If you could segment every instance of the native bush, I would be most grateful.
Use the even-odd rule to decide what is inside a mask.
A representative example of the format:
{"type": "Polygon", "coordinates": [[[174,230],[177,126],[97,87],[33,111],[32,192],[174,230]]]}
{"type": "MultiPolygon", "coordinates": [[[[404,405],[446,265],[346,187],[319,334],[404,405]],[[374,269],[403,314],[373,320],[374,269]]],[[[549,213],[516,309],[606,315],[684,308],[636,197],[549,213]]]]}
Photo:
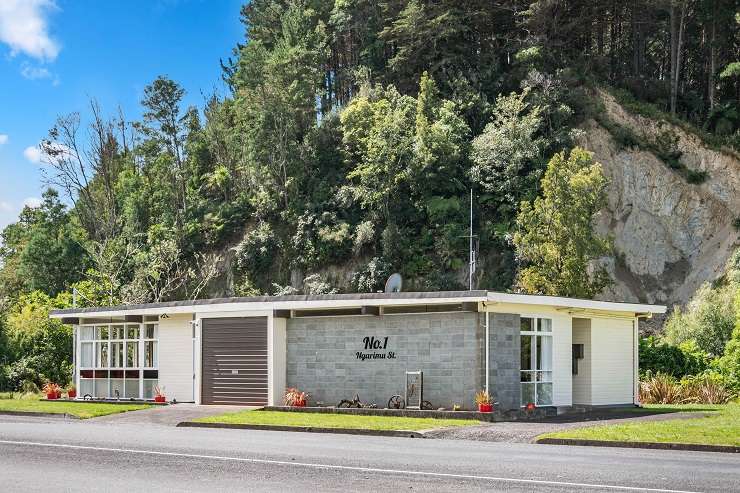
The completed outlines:
{"type": "Polygon", "coordinates": [[[641,338],[639,342],[639,365],[641,374],[647,372],[667,374],[677,378],[689,375],[694,375],[702,372],[710,367],[710,357],[698,347],[695,341],[689,340],[677,345],[669,344],[652,336],[645,338],[641,338]]]}

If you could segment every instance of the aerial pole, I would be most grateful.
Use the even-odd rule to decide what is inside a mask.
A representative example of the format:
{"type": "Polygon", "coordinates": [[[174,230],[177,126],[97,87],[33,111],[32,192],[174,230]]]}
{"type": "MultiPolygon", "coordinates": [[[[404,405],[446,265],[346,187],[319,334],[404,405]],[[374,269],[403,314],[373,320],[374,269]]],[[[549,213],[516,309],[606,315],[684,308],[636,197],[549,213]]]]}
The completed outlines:
{"type": "Polygon", "coordinates": [[[469,216],[470,221],[469,238],[469,290],[473,290],[474,277],[476,268],[476,254],[474,246],[473,221],[473,190],[471,187],[470,192],[470,212],[469,216]]]}

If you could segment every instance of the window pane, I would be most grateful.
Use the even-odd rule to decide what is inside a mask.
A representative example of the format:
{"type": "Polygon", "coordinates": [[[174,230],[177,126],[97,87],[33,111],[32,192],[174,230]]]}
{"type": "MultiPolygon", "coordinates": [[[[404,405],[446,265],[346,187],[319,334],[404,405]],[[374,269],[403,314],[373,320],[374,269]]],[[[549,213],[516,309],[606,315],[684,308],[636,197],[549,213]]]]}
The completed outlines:
{"type": "Polygon", "coordinates": [[[80,365],[82,367],[90,368],[93,367],[93,342],[86,342],[81,344],[80,365]]]}
{"type": "Polygon", "coordinates": [[[144,389],[144,394],[143,399],[152,399],[154,396],[154,386],[156,386],[159,380],[153,379],[146,379],[143,381],[144,389]]]}
{"type": "Polygon", "coordinates": [[[144,367],[157,367],[157,341],[148,341],[143,344],[145,344],[145,350],[144,367]]]}
{"type": "Polygon", "coordinates": [[[99,326],[95,328],[95,333],[96,339],[100,339],[104,340],[108,339],[109,331],[107,326],[99,326]]]}
{"type": "Polygon", "coordinates": [[[532,366],[532,356],[531,358],[533,336],[521,336],[521,357],[520,370],[530,370],[534,369],[532,366]]]}
{"type": "Polygon", "coordinates": [[[79,334],[80,340],[92,340],[94,337],[94,331],[93,327],[92,327],[86,326],[88,327],[80,327],[79,330],[79,334]]]}
{"type": "Polygon", "coordinates": [[[540,371],[542,372],[537,372],[537,381],[540,382],[552,382],[552,372],[550,371],[540,371]]]}
{"type": "Polygon", "coordinates": [[[139,329],[137,325],[137,327],[133,327],[129,326],[128,328],[127,326],[127,338],[130,339],[138,339],[139,337],[139,329]]]}
{"type": "Polygon", "coordinates": [[[108,352],[109,342],[99,342],[95,344],[97,349],[96,360],[96,367],[103,368],[108,366],[108,352]]]}
{"type": "Polygon", "coordinates": [[[531,383],[522,383],[522,393],[521,397],[522,397],[521,405],[524,406],[529,403],[535,403],[535,385],[537,384],[531,383]]]}
{"type": "Polygon", "coordinates": [[[80,379],[79,397],[83,397],[88,394],[92,396],[94,393],[94,379],[80,379]]]}
{"type": "Polygon", "coordinates": [[[138,348],[139,342],[127,342],[126,362],[126,366],[130,368],[139,366],[138,348]]]}
{"type": "Polygon", "coordinates": [[[543,332],[551,332],[552,330],[552,320],[550,319],[538,319],[538,331],[543,332]]]}
{"type": "Polygon", "coordinates": [[[117,326],[113,326],[111,329],[111,338],[114,339],[123,339],[124,337],[124,327],[119,325],[117,326]]]}
{"type": "Polygon", "coordinates": [[[123,352],[124,348],[124,342],[112,342],[111,345],[111,367],[123,368],[124,356],[123,352]]]}
{"type": "Polygon", "coordinates": [[[526,371],[522,371],[521,374],[521,382],[530,382],[534,381],[535,373],[536,372],[526,371]]]}
{"type": "Polygon", "coordinates": [[[541,406],[546,405],[552,405],[552,383],[541,383],[537,385],[537,402],[536,404],[541,406]]]}
{"type": "Polygon", "coordinates": [[[552,370],[552,337],[547,336],[545,337],[538,337],[537,352],[537,370],[552,370]]]}
{"type": "Polygon", "coordinates": [[[534,319],[528,318],[524,318],[524,317],[520,319],[520,330],[523,331],[534,331],[533,320],[534,319]]]}
{"type": "Polygon", "coordinates": [[[93,397],[104,398],[108,397],[108,393],[109,379],[95,379],[94,390],[93,397]]]}
{"type": "Polygon", "coordinates": [[[139,378],[128,378],[128,374],[125,380],[125,388],[124,397],[129,398],[139,398],[139,378]]]}
{"type": "Polygon", "coordinates": [[[146,324],[145,327],[145,338],[149,339],[153,339],[157,337],[157,325],[155,324],[146,324]]]}
{"type": "Polygon", "coordinates": [[[124,398],[124,390],[123,386],[124,380],[122,379],[110,379],[110,396],[116,398],[124,398]]]}

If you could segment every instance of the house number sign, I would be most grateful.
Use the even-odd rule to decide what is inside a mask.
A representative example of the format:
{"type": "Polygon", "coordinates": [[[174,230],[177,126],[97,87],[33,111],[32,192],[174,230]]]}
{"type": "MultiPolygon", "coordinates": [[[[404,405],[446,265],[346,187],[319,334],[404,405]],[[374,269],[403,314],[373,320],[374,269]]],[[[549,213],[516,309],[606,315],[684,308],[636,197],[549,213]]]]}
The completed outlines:
{"type": "Polygon", "coordinates": [[[363,346],[363,350],[357,351],[355,355],[357,360],[363,361],[381,359],[395,359],[396,357],[395,352],[387,350],[389,336],[382,338],[377,338],[374,336],[367,336],[362,339],[363,346]]]}

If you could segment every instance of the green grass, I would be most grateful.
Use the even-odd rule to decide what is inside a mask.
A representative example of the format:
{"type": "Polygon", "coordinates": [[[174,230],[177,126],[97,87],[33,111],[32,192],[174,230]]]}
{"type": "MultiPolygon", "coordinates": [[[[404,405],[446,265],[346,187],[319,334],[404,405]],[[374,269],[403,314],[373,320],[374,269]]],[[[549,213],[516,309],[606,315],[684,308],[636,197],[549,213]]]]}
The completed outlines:
{"type": "Polygon", "coordinates": [[[712,412],[709,417],[658,421],[646,421],[612,425],[606,425],[575,429],[541,435],[537,438],[563,438],[614,441],[679,443],[740,446],[740,402],[724,405],[650,405],[645,407],[651,410],[663,413],[685,411],[703,411],[712,412]]]}
{"type": "Polygon", "coordinates": [[[374,416],[343,414],[335,414],[252,410],[219,415],[196,419],[195,422],[238,424],[271,425],[302,427],[343,428],[378,430],[397,430],[412,431],[445,427],[464,426],[480,424],[475,420],[422,418],[386,416],[374,416]]]}
{"type": "Polygon", "coordinates": [[[76,416],[83,419],[149,408],[152,405],[142,404],[119,404],[76,402],[52,401],[41,401],[36,398],[16,399],[4,398],[0,397],[0,412],[5,411],[18,411],[43,413],[68,414],[76,416]]]}

